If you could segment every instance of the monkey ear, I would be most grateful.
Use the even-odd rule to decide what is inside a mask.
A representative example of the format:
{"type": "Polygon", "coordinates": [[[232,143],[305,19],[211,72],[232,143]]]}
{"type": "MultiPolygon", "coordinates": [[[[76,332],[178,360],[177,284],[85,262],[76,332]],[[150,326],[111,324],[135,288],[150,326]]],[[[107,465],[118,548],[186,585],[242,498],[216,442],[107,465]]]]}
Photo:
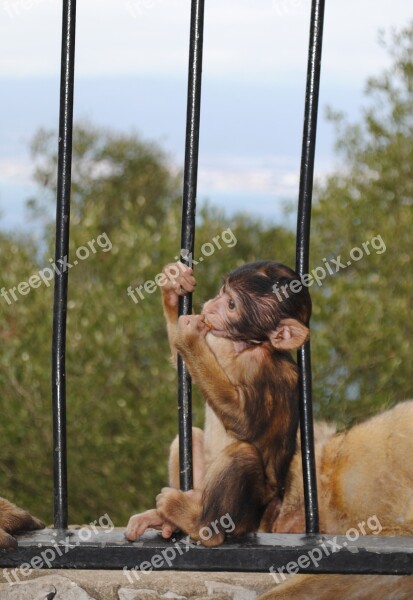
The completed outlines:
{"type": "Polygon", "coordinates": [[[308,339],[310,334],[309,330],[305,325],[294,319],[283,319],[280,323],[276,330],[272,331],[268,336],[272,346],[278,350],[284,351],[288,351],[300,348],[308,339]]]}

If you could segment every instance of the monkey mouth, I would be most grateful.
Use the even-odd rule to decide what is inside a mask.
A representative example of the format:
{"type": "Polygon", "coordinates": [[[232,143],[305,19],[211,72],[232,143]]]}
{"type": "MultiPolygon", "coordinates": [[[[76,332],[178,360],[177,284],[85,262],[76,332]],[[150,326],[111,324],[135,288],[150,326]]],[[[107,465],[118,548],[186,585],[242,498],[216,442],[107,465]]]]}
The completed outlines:
{"type": "Polygon", "coordinates": [[[213,326],[207,319],[204,319],[204,322],[209,331],[210,331],[215,328],[213,326]]]}
{"type": "Polygon", "coordinates": [[[205,316],[204,318],[204,322],[209,332],[213,335],[217,337],[226,337],[225,333],[222,329],[217,329],[205,316]]]}

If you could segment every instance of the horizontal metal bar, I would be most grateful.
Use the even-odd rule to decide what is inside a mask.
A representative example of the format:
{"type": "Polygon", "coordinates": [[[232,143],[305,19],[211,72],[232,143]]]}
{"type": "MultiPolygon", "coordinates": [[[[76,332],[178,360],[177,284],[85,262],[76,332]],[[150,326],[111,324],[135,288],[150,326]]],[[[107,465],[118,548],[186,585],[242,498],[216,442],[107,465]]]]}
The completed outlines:
{"type": "Polygon", "coordinates": [[[295,569],[291,563],[297,563],[297,570],[302,573],[413,574],[413,537],[394,537],[362,536],[356,541],[351,541],[345,536],[274,534],[249,535],[234,542],[229,541],[215,548],[205,548],[195,543],[166,541],[155,533],[148,533],[135,543],[125,541],[122,528],[108,532],[82,529],[62,532],[48,529],[18,537],[19,548],[10,554],[0,550],[0,567],[17,568],[25,563],[30,563],[37,556],[35,568],[119,569],[169,570],[200,571],[238,571],[271,573],[283,568],[295,569]],[[41,564],[42,554],[47,550],[48,565],[45,561],[41,564]],[[309,564],[304,568],[299,568],[298,559],[301,565],[309,564]]]}

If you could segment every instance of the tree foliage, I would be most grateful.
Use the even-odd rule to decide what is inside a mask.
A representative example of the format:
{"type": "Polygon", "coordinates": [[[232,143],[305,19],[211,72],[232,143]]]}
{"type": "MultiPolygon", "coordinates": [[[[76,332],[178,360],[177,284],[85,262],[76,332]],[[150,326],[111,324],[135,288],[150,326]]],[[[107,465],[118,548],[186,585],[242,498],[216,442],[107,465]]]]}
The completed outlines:
{"type": "MultiPolygon", "coordinates": [[[[76,127],[74,141],[70,263],[74,263],[79,248],[89,248],[89,256],[70,269],[68,317],[67,386],[70,522],[89,522],[107,512],[117,525],[125,524],[131,513],[152,506],[154,496],[166,479],[167,448],[177,429],[175,372],[170,364],[158,288],[134,302],[127,292],[151,280],[178,255],[180,242],[180,196],[182,179],[160,148],[131,135],[99,130],[86,123],[76,127]],[[104,234],[111,245],[92,252],[89,243],[104,234]]],[[[379,235],[386,244],[386,252],[373,251],[310,288],[314,303],[313,332],[314,396],[316,415],[347,423],[411,395],[412,283],[411,232],[413,228],[411,166],[413,162],[413,26],[392,39],[393,68],[368,83],[367,92],[370,102],[360,123],[352,126],[336,116],[340,167],[315,192],[312,234],[312,269],[340,256],[346,262],[352,249],[379,235]]],[[[50,523],[52,519],[51,376],[52,287],[44,284],[10,304],[0,297],[0,385],[1,493],[26,506],[50,523]]],[[[204,259],[196,266],[199,283],[194,300],[197,306],[215,292],[223,275],[243,262],[269,257],[294,265],[294,235],[286,227],[275,227],[241,214],[229,218],[221,209],[206,205],[199,209],[195,257],[204,259]],[[222,245],[207,256],[202,246],[220,235],[222,245]],[[230,227],[237,240],[236,246],[222,242],[222,232],[230,227]]],[[[32,143],[39,193],[30,203],[31,217],[42,225],[43,237],[39,242],[0,232],[0,246],[4,264],[0,283],[7,291],[50,265],[54,244],[54,226],[50,211],[55,194],[56,133],[41,131],[32,143]]],[[[202,424],[202,404],[196,395],[194,410],[195,424],[202,424]]]]}
{"type": "Polygon", "coordinates": [[[316,362],[316,393],[320,414],[347,422],[369,414],[412,396],[412,382],[411,378],[413,325],[410,317],[413,305],[412,282],[413,181],[411,174],[413,158],[413,26],[393,35],[389,48],[394,64],[380,76],[369,80],[366,91],[369,101],[360,124],[349,125],[341,118],[335,118],[338,129],[338,150],[343,164],[317,191],[313,217],[312,265],[324,264],[322,259],[341,255],[346,263],[353,248],[363,249],[363,244],[379,234],[385,243],[386,251],[378,254],[370,248],[370,256],[364,251],[361,259],[326,280],[321,288],[313,290],[316,328],[314,338],[316,362]]]}

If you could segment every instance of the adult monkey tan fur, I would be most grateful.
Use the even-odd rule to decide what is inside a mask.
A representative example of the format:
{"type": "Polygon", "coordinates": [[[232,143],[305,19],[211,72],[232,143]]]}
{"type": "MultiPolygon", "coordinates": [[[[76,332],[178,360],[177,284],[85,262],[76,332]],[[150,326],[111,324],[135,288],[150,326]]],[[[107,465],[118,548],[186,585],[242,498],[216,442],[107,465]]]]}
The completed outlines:
{"type": "Polygon", "coordinates": [[[23,530],[29,531],[44,528],[44,524],[24,510],[18,507],[7,500],[0,497],[0,548],[10,550],[17,547],[17,540],[10,534],[23,530]]]}
{"type": "MultiPolygon", "coordinates": [[[[375,515],[381,526],[377,532],[381,535],[413,535],[413,401],[406,401],[352,428],[347,432],[336,434],[330,429],[316,423],[316,457],[321,533],[344,534],[351,528],[355,528],[361,532],[369,520],[375,515]]],[[[279,600],[290,598],[297,600],[334,600],[338,598],[345,600],[411,600],[413,596],[413,576],[301,575],[297,575],[263,596],[262,600],[279,600]]],[[[273,526],[273,532],[305,532],[301,458],[298,451],[291,464],[286,491],[280,513],[273,526]]]]}
{"type": "Polygon", "coordinates": [[[272,261],[260,261],[242,266],[228,275],[218,295],[204,305],[200,315],[178,317],[178,297],[194,290],[196,282],[191,269],[182,265],[169,265],[164,269],[163,303],[171,349],[174,356],[179,352],[185,360],[191,375],[206,401],[205,431],[193,429],[194,490],[183,493],[179,488],[178,441],[174,442],[171,448],[169,467],[170,488],[164,488],[157,498],[157,508],[131,517],[125,535],[133,541],[149,527],[161,528],[164,537],[169,537],[176,528],[207,545],[212,546],[223,542],[225,533],[219,519],[228,513],[234,524],[233,536],[257,530],[265,512],[266,520],[277,510],[283,496],[288,468],[295,451],[298,422],[298,370],[289,352],[302,346],[309,336],[308,323],[311,312],[311,300],[306,288],[280,301],[273,290],[299,280],[298,275],[286,266],[272,261]],[[212,535],[207,538],[200,533],[206,527],[212,535]]]}
{"type": "Polygon", "coordinates": [[[413,576],[355,575],[294,575],[291,579],[259,597],[258,600],[413,600],[413,576]]]}

